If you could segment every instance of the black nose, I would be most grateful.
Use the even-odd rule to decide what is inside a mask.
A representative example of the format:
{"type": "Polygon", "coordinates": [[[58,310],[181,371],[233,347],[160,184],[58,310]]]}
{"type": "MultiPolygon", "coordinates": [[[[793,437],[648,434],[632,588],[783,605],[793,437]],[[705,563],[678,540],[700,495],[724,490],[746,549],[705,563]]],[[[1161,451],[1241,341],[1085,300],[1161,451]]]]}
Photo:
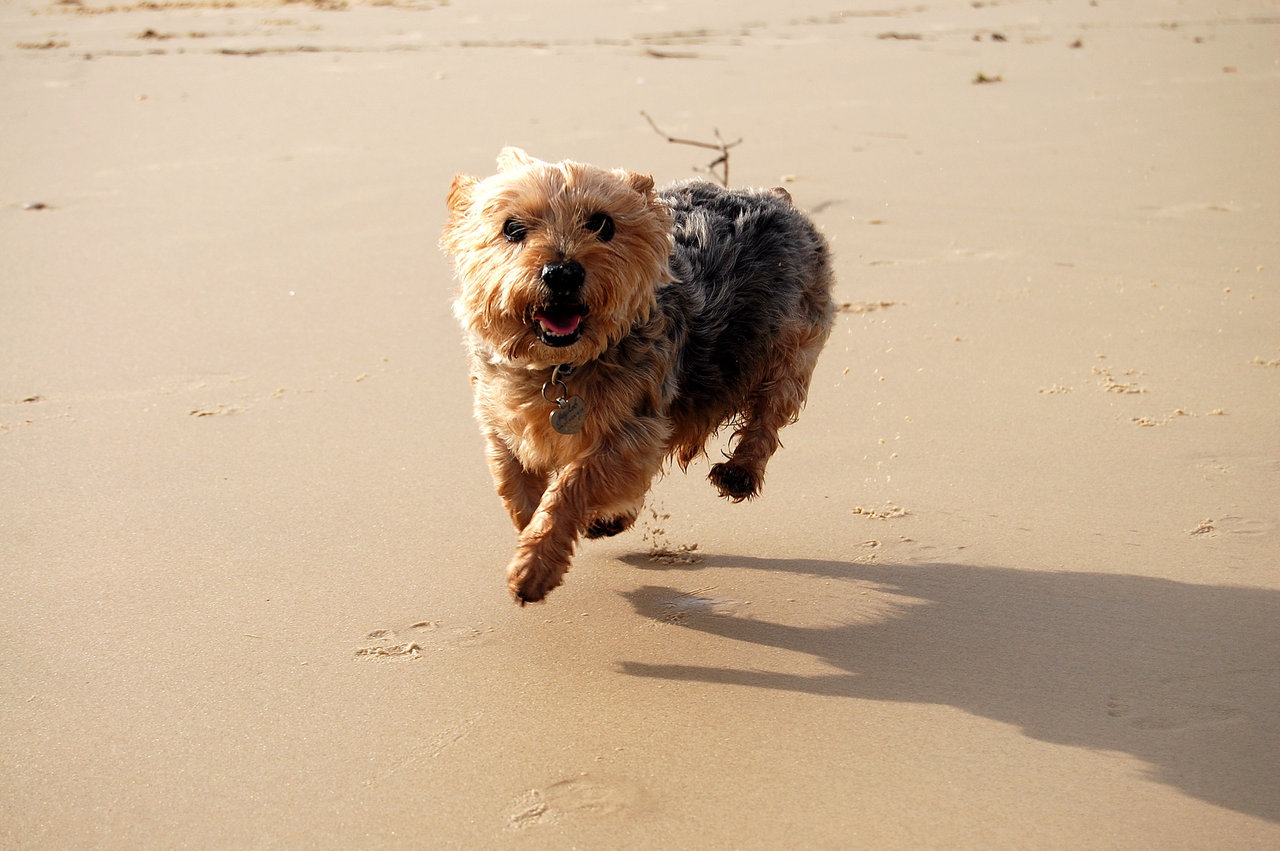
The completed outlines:
{"type": "Polygon", "coordinates": [[[585,269],[577,261],[547,263],[541,270],[541,279],[554,295],[566,296],[575,294],[582,286],[585,276],[585,269]]]}

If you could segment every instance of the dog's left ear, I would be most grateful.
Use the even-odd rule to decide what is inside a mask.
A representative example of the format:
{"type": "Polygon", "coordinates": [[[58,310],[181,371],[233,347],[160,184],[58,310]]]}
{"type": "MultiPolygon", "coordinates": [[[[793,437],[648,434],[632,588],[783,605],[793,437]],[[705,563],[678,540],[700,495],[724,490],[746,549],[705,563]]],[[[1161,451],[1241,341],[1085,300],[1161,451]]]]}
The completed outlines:
{"type": "Polygon", "coordinates": [[[643,195],[647,196],[652,194],[654,186],[654,178],[650,175],[627,171],[623,171],[620,175],[634,190],[643,195]]]}

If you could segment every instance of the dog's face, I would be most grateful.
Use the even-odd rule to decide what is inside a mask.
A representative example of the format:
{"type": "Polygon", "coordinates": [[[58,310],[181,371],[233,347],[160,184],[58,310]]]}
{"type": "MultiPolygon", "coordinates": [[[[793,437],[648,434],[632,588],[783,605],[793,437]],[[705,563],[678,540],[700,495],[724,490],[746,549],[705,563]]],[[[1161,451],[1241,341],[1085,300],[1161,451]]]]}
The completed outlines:
{"type": "Polygon", "coordinates": [[[462,287],[454,308],[461,323],[507,360],[531,368],[562,364],[582,364],[599,356],[607,347],[626,336],[634,322],[646,320],[655,303],[656,288],[670,278],[670,212],[655,196],[652,177],[619,170],[610,171],[569,161],[554,164],[537,161],[518,149],[505,148],[498,159],[499,173],[484,180],[463,175],[455,176],[448,199],[449,215],[440,246],[453,256],[462,287]]]}

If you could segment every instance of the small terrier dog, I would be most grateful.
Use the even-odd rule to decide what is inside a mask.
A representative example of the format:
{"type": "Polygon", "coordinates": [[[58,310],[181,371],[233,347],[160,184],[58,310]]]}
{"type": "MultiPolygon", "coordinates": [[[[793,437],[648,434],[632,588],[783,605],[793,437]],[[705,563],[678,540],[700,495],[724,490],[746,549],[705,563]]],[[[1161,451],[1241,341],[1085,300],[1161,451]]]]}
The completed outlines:
{"type": "Polygon", "coordinates": [[[516,148],[504,148],[498,159],[499,173],[486,179],[457,174],[452,183],[441,247],[453,257],[461,284],[454,311],[467,333],[475,407],[496,488],[520,535],[508,572],[509,588],[520,605],[541,600],[564,579],[577,539],[613,536],[633,526],[654,477],[672,456],[684,471],[723,425],[735,426],[731,453],[710,468],[709,480],[734,503],[759,495],[767,462],[779,446],[778,430],[796,419],[804,404],[815,363],[831,329],[834,311],[829,250],[824,239],[783,190],[728,190],[696,179],[655,191],[652,176],[572,162],[545,163],[516,148]]]}

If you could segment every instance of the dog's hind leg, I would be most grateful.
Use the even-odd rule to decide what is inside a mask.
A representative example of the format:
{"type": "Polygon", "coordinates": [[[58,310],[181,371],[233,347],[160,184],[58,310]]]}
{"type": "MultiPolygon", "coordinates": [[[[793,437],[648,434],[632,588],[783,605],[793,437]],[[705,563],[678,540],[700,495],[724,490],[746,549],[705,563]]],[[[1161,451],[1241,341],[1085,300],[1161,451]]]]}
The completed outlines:
{"type": "Polygon", "coordinates": [[[781,428],[797,419],[805,403],[812,374],[819,354],[829,332],[829,325],[818,324],[797,335],[792,345],[780,345],[772,363],[750,392],[740,414],[740,424],[734,434],[732,452],[726,461],[712,466],[708,477],[723,496],[737,503],[758,496],[763,485],[766,465],[781,444],[778,435],[781,428]]]}
{"type": "Polygon", "coordinates": [[[639,511],[638,506],[635,510],[630,510],[611,516],[603,516],[595,518],[588,524],[584,534],[589,539],[596,539],[613,536],[622,533],[631,527],[637,518],[639,511]]]}

